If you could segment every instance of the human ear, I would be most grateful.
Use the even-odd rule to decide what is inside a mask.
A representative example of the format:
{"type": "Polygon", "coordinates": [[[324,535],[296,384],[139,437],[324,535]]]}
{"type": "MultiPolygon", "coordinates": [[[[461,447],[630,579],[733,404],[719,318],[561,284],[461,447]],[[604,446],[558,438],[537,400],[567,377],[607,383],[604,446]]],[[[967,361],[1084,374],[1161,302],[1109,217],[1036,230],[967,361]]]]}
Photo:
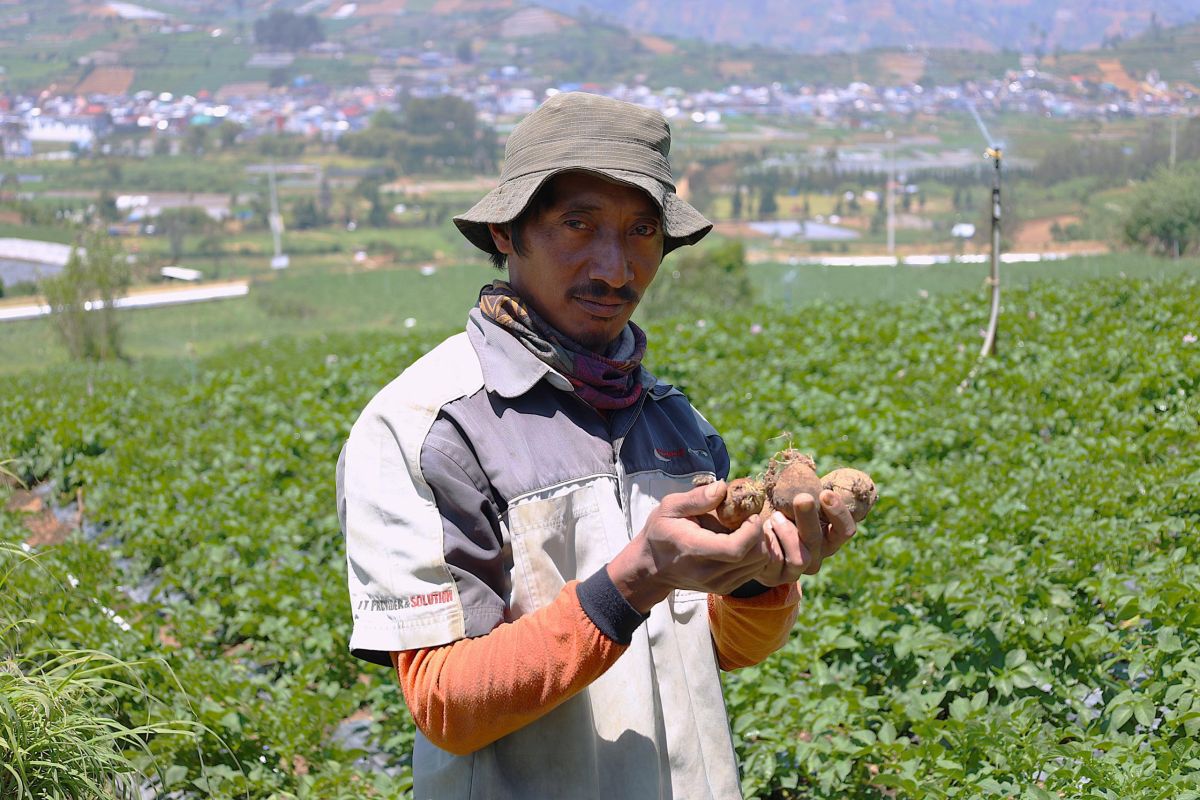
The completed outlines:
{"type": "Polygon", "coordinates": [[[512,240],[510,229],[508,224],[504,224],[488,223],[488,228],[497,250],[502,254],[509,256],[513,255],[515,251],[512,240]]]}

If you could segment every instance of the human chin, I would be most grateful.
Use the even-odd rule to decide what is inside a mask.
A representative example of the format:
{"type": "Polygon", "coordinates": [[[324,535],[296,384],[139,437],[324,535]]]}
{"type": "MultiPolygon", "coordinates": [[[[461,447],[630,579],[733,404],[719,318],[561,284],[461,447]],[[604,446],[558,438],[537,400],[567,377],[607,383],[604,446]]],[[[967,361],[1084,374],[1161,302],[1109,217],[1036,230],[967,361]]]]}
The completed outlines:
{"type": "Polygon", "coordinates": [[[576,319],[568,331],[563,331],[577,343],[594,352],[601,353],[614,341],[618,338],[627,320],[623,317],[616,319],[576,319]]]}

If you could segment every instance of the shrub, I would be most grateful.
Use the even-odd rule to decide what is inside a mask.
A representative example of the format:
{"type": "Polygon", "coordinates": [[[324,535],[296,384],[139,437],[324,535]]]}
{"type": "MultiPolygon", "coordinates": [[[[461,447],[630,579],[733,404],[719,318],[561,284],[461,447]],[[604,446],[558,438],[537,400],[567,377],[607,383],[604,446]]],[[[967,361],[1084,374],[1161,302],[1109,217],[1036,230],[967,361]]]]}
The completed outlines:
{"type": "Polygon", "coordinates": [[[84,235],[82,246],[74,248],[65,269],[57,275],[41,280],[41,289],[50,308],[53,326],[74,360],[107,360],[121,357],[119,322],[114,302],[126,293],[131,281],[130,269],[120,245],[105,233],[93,232],[84,235]]]}

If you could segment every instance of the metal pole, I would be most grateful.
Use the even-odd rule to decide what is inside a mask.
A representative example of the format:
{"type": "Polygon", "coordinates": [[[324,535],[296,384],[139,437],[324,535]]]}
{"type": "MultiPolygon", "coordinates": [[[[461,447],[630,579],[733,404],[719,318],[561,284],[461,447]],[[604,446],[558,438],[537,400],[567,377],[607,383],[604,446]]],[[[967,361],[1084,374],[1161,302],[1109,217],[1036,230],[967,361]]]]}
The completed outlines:
{"type": "Polygon", "coordinates": [[[1173,172],[1176,166],[1177,140],[1177,118],[1173,113],[1170,118],[1170,139],[1169,162],[1169,169],[1173,172]]]}
{"type": "Polygon", "coordinates": [[[996,147],[990,147],[984,154],[994,160],[994,177],[992,193],[992,238],[990,284],[992,290],[991,309],[990,317],[980,357],[985,357],[994,352],[1000,309],[1000,279],[999,275],[1001,202],[1001,169],[1002,151],[996,147]]]}
{"type": "Polygon", "coordinates": [[[889,129],[886,133],[889,149],[887,186],[886,191],[887,231],[887,252],[888,256],[894,256],[895,248],[894,190],[894,144],[892,144],[893,132],[889,129]]]}

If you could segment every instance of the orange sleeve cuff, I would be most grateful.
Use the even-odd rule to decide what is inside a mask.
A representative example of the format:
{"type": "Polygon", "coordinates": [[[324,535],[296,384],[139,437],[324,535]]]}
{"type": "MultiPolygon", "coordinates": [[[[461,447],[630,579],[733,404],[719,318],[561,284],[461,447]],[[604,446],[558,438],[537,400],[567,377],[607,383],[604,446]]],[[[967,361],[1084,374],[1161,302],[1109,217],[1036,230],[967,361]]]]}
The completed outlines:
{"type": "Polygon", "coordinates": [[[720,668],[727,671],[758,664],[786,643],[798,614],[801,591],[798,583],[790,583],[775,587],[762,594],[749,598],[708,595],[708,608],[710,625],[720,668]]]}
{"type": "Polygon", "coordinates": [[[415,724],[434,745],[460,756],[473,752],[533,722],[583,689],[606,671],[627,648],[602,634],[583,610],[576,591],[577,581],[570,581],[550,604],[511,623],[503,623],[486,635],[441,646],[392,653],[392,659],[415,724]]]}

